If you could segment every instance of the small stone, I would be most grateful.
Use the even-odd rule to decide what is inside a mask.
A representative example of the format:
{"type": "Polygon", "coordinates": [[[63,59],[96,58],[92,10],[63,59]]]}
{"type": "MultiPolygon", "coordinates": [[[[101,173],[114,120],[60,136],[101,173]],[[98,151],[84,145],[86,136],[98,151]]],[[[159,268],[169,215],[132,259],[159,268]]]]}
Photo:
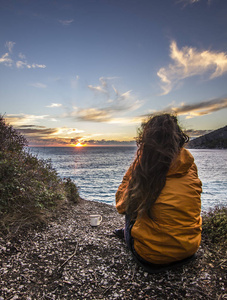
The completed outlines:
{"type": "Polygon", "coordinates": [[[119,294],[115,293],[114,292],[113,297],[117,298],[118,296],[119,298],[119,294]]]}

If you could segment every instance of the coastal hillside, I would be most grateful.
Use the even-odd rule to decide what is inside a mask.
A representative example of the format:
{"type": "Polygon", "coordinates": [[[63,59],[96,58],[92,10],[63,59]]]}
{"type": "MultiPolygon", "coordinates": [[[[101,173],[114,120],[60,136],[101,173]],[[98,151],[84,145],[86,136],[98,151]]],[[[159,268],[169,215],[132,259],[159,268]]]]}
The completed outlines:
{"type": "Polygon", "coordinates": [[[187,144],[187,148],[189,148],[194,149],[192,148],[199,149],[226,149],[227,147],[227,126],[224,127],[219,129],[211,132],[205,135],[199,137],[192,140],[187,144]]]}

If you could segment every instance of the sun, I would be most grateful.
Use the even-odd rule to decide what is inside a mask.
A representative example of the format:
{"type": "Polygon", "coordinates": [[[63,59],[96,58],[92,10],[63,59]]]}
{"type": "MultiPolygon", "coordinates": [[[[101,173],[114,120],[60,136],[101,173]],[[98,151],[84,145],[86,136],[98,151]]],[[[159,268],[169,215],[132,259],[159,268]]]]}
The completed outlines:
{"type": "Polygon", "coordinates": [[[83,147],[83,145],[79,142],[74,146],[77,147],[83,147]]]}

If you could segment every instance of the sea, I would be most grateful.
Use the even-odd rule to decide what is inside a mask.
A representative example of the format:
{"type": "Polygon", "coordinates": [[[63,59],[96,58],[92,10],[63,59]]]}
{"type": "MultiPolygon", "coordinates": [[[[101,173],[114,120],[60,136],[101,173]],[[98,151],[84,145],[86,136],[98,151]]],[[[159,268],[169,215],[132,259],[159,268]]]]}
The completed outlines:
{"type": "MultiPolygon", "coordinates": [[[[136,147],[129,146],[125,147],[119,147],[32,147],[28,150],[40,159],[51,160],[52,165],[56,170],[59,176],[63,178],[71,178],[75,183],[79,189],[79,194],[83,199],[97,201],[106,203],[110,205],[115,205],[115,194],[120,184],[125,173],[135,157],[136,151],[136,147]]],[[[227,203],[226,199],[227,191],[227,150],[189,149],[195,159],[195,162],[198,168],[198,173],[203,185],[203,190],[201,198],[203,211],[208,211],[216,206],[225,206],[227,203]]]]}

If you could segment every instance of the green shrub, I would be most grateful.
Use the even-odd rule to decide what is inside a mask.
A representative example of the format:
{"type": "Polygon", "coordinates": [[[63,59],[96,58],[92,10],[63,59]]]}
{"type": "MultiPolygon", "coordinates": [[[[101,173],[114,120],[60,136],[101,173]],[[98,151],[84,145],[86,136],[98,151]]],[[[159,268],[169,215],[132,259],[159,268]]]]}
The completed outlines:
{"type": "Polygon", "coordinates": [[[205,238],[210,240],[212,243],[217,244],[221,244],[226,243],[227,239],[227,207],[216,207],[216,208],[207,213],[203,215],[203,223],[202,227],[203,231],[203,234],[205,238]]]}
{"type": "Polygon", "coordinates": [[[65,182],[65,189],[67,197],[70,201],[75,203],[78,202],[79,195],[78,190],[76,186],[72,181],[70,178],[64,179],[65,180],[64,184],[65,182]]]}
{"type": "Polygon", "coordinates": [[[11,126],[7,125],[1,115],[0,117],[0,221],[0,229],[7,231],[16,224],[20,224],[20,227],[28,224],[43,222],[44,216],[54,209],[60,204],[67,200],[77,202],[79,198],[78,189],[71,179],[63,180],[58,176],[56,171],[52,167],[50,161],[41,160],[29,153],[25,148],[27,144],[27,140],[11,126]]]}
{"type": "Polygon", "coordinates": [[[19,134],[18,133],[13,127],[5,123],[5,122],[4,118],[0,115],[0,151],[7,152],[11,151],[14,152],[21,152],[26,144],[27,146],[27,141],[25,137],[19,134]]]}

